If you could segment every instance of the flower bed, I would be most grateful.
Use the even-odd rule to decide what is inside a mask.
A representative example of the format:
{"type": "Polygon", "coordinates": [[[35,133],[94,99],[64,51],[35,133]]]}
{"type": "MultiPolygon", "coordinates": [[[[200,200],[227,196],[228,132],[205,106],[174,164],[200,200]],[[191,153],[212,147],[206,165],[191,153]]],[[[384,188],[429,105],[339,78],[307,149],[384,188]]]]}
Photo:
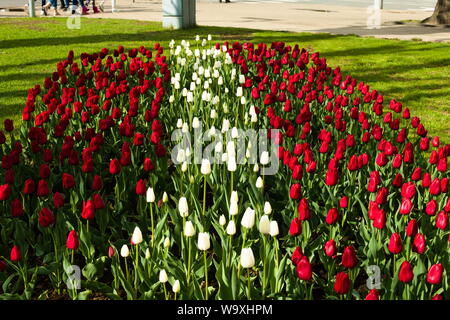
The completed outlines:
{"type": "Polygon", "coordinates": [[[449,294],[449,238],[448,217],[450,206],[447,159],[450,155],[450,145],[441,146],[438,137],[429,137],[424,125],[395,99],[386,104],[381,93],[332,67],[319,54],[278,42],[270,44],[226,43],[212,45],[205,39],[192,42],[170,43],[168,58],[159,44],[146,48],[83,53],[77,62],[72,51],[57,67],[57,71],[29,91],[17,138],[11,121],[5,121],[5,132],[0,135],[2,146],[0,276],[2,299],[33,299],[57,296],[81,300],[98,296],[114,299],[441,299],[449,294]]]}

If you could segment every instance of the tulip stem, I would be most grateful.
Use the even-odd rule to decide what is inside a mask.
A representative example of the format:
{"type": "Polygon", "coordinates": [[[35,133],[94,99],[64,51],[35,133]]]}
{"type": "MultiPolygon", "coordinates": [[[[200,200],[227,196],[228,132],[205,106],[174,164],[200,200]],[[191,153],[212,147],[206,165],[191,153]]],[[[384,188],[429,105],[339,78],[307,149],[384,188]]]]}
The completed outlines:
{"type": "Polygon", "coordinates": [[[154,240],[154,219],[153,214],[152,203],[149,203],[150,210],[151,226],[151,231],[152,235],[151,240],[153,246],[154,240]]]}
{"type": "Polygon", "coordinates": [[[190,282],[191,262],[191,244],[190,237],[188,237],[187,242],[188,242],[187,246],[188,250],[188,260],[187,277],[187,282],[188,286],[190,282]]]}
{"type": "Polygon", "coordinates": [[[206,208],[206,175],[204,176],[203,193],[203,202],[202,215],[202,219],[204,223],[205,212],[206,208]]]}
{"type": "Polygon", "coordinates": [[[247,268],[247,277],[248,283],[247,287],[248,295],[248,300],[251,300],[251,283],[250,279],[251,281],[250,274],[250,268],[247,268]]]}
{"type": "Polygon", "coordinates": [[[129,278],[129,273],[128,268],[127,259],[125,256],[125,262],[126,276],[127,282],[129,278]]]}
{"type": "Polygon", "coordinates": [[[163,284],[163,288],[165,297],[165,300],[168,300],[167,292],[166,288],[165,283],[161,283],[163,284]]]}
{"type": "Polygon", "coordinates": [[[136,244],[136,251],[135,268],[135,285],[136,297],[137,299],[138,285],[138,272],[139,254],[139,244],[136,244]]]}
{"type": "Polygon", "coordinates": [[[206,250],[204,250],[204,259],[205,275],[205,283],[206,281],[205,288],[205,300],[208,300],[208,276],[207,263],[206,250]]]}

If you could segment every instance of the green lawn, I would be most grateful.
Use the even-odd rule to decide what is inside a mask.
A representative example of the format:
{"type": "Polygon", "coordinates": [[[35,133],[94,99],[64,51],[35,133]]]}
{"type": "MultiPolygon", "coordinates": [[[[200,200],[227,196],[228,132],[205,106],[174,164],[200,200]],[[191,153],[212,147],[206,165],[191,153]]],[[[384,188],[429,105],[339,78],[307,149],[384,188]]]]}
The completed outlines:
{"type": "Polygon", "coordinates": [[[26,96],[27,89],[38,83],[55,70],[56,63],[63,58],[71,48],[77,55],[83,52],[93,52],[104,47],[114,48],[121,44],[127,48],[159,42],[166,46],[169,40],[194,39],[196,34],[204,35],[211,34],[218,40],[242,40],[260,42],[284,41],[321,52],[322,56],[327,57],[331,66],[341,66],[343,72],[366,82],[390,99],[395,98],[411,109],[413,115],[420,116],[432,135],[439,135],[443,142],[450,143],[450,44],[429,42],[388,40],[350,36],[338,36],[326,34],[294,33],[211,27],[199,27],[183,31],[163,30],[160,23],[125,20],[93,19],[82,19],[81,29],[66,29],[66,18],[2,18],[0,24],[0,121],[9,118],[19,120],[26,96]]]}

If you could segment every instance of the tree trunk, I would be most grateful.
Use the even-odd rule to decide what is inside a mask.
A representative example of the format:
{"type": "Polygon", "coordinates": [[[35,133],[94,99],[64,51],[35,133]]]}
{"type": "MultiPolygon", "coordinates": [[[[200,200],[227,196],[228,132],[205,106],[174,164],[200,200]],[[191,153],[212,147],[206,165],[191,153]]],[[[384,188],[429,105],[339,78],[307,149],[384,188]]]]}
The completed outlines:
{"type": "Polygon", "coordinates": [[[438,0],[433,14],[432,16],[422,21],[422,23],[431,24],[439,24],[450,25],[450,0],[438,0]]]}

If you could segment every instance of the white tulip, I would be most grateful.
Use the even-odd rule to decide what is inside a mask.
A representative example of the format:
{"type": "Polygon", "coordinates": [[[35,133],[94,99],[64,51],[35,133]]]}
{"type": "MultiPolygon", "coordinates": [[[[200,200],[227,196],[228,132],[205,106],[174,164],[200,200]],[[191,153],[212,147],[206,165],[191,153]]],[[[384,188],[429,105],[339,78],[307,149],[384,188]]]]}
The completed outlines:
{"type": "Polygon", "coordinates": [[[233,201],[231,203],[230,201],[230,205],[229,214],[232,216],[237,215],[238,213],[238,203],[233,201]]]}
{"type": "Polygon", "coordinates": [[[181,169],[182,172],[186,172],[188,168],[188,165],[186,161],[185,160],[182,164],[181,169]]]}
{"type": "Polygon", "coordinates": [[[204,73],[205,78],[210,78],[211,77],[210,70],[208,67],[206,70],[205,68],[205,75],[204,73]]]}
{"type": "Polygon", "coordinates": [[[189,127],[188,123],[184,122],[186,123],[183,123],[182,128],[182,133],[188,133],[189,131],[189,127]]]}
{"type": "Polygon", "coordinates": [[[244,268],[252,268],[255,264],[255,260],[252,249],[250,248],[242,248],[240,260],[241,266],[244,268]]]}
{"type": "Polygon", "coordinates": [[[231,156],[235,156],[236,154],[235,149],[236,151],[235,146],[235,144],[233,140],[229,141],[228,140],[226,147],[226,152],[231,156]]]}
{"type": "Polygon", "coordinates": [[[228,155],[227,153],[223,153],[221,157],[222,163],[227,163],[228,159],[228,155]]]}
{"type": "Polygon", "coordinates": [[[224,215],[221,215],[219,218],[219,223],[222,227],[223,226],[226,224],[226,219],[224,215]]]}
{"type": "Polygon", "coordinates": [[[253,172],[258,172],[259,170],[259,165],[256,163],[253,168],[253,172]]]}
{"type": "Polygon", "coordinates": [[[195,40],[198,41],[200,40],[200,36],[198,35],[196,35],[195,40]]]}
{"type": "Polygon", "coordinates": [[[152,203],[155,202],[155,194],[153,188],[149,187],[147,190],[146,195],[146,200],[148,203],[152,203]]]}
{"type": "Polygon", "coordinates": [[[184,228],[184,236],[189,237],[193,237],[196,233],[195,229],[191,221],[186,221],[184,228]]]}
{"type": "Polygon", "coordinates": [[[240,103],[243,105],[245,105],[247,101],[245,96],[242,96],[240,99],[240,103]]]}
{"type": "Polygon", "coordinates": [[[200,232],[198,235],[198,249],[202,251],[205,251],[209,249],[210,247],[210,238],[208,233],[206,232],[200,232]]]}
{"type": "Polygon", "coordinates": [[[166,271],[163,269],[162,269],[159,274],[159,282],[164,283],[168,281],[168,277],[166,271]]]}
{"type": "Polygon", "coordinates": [[[267,151],[263,151],[260,158],[260,163],[263,165],[267,165],[269,162],[269,153],[267,151]]]}
{"type": "Polygon", "coordinates": [[[239,133],[237,127],[233,127],[231,132],[231,136],[234,140],[235,139],[239,137],[239,133]]]}
{"type": "Polygon", "coordinates": [[[207,39],[209,41],[213,40],[212,39],[212,38],[211,34],[208,34],[207,39]]]}
{"type": "Polygon", "coordinates": [[[227,161],[227,170],[231,172],[235,172],[237,169],[236,159],[235,156],[233,156],[229,155],[227,161]]]}
{"type": "Polygon", "coordinates": [[[187,199],[185,197],[181,197],[179,200],[179,203],[178,208],[181,216],[183,217],[187,217],[188,215],[188,206],[187,199]]]}
{"type": "Polygon", "coordinates": [[[251,114],[251,119],[249,120],[253,123],[259,122],[258,121],[258,117],[256,113],[255,114],[251,114]]]}
{"type": "Polygon", "coordinates": [[[245,76],[241,74],[239,76],[239,82],[240,84],[244,84],[245,82],[245,76]]]}
{"type": "Polygon", "coordinates": [[[178,293],[180,290],[180,281],[178,280],[176,280],[172,286],[172,290],[174,293],[178,293]]]}
{"type": "Polygon", "coordinates": [[[171,103],[172,104],[175,100],[174,94],[173,96],[172,94],[169,98],[169,103],[171,103]]]}
{"type": "Polygon", "coordinates": [[[250,229],[254,226],[255,222],[255,211],[251,208],[247,208],[242,218],[241,223],[242,226],[248,229],[250,229]]]}
{"type": "Polygon", "coordinates": [[[204,89],[208,89],[209,87],[209,82],[207,81],[205,81],[203,87],[204,89]]]}
{"type": "Polygon", "coordinates": [[[147,248],[145,252],[145,259],[150,259],[151,256],[149,248],[147,248]]]}
{"type": "Polygon", "coordinates": [[[130,253],[129,250],[128,246],[124,244],[121,248],[120,255],[121,253],[121,256],[125,258],[129,256],[130,253]]]}
{"type": "Polygon", "coordinates": [[[260,220],[258,228],[261,233],[264,234],[269,234],[270,232],[270,221],[267,215],[263,215],[260,220]]]}
{"type": "Polygon", "coordinates": [[[256,181],[256,184],[255,184],[258,189],[259,189],[263,188],[264,184],[262,178],[259,176],[256,181]]]}
{"type": "Polygon", "coordinates": [[[141,243],[142,243],[143,239],[142,233],[139,227],[137,226],[136,226],[132,235],[131,242],[132,244],[137,245],[141,243]]]}
{"type": "Polygon", "coordinates": [[[174,84],[174,88],[177,90],[180,89],[180,84],[177,80],[174,84]]]}
{"type": "Polygon", "coordinates": [[[228,131],[230,127],[230,123],[228,119],[224,119],[222,125],[222,133],[228,132],[228,131]]]}
{"type": "Polygon", "coordinates": [[[271,205],[267,200],[264,205],[264,212],[266,215],[270,215],[272,213],[272,209],[271,205]]]}
{"type": "Polygon", "coordinates": [[[215,146],[215,152],[218,153],[222,153],[223,149],[223,145],[222,141],[218,141],[215,146]]]}
{"type": "Polygon", "coordinates": [[[269,233],[272,237],[276,237],[279,233],[279,229],[277,221],[271,221],[270,224],[270,231],[269,233]]]}
{"type": "Polygon", "coordinates": [[[183,124],[183,120],[179,118],[177,121],[177,128],[182,128],[183,124]]]}
{"type": "Polygon", "coordinates": [[[207,159],[202,159],[201,168],[201,173],[204,175],[209,175],[211,172],[211,165],[209,160],[207,159]]]}
{"type": "Polygon", "coordinates": [[[198,76],[196,72],[194,72],[192,76],[192,80],[195,81],[198,79],[198,76]]]}
{"type": "Polygon", "coordinates": [[[230,220],[227,226],[226,231],[228,235],[234,235],[236,232],[236,226],[234,221],[232,220],[230,220]]]}
{"type": "Polygon", "coordinates": [[[242,97],[243,93],[243,91],[242,87],[238,87],[236,92],[236,96],[238,97],[242,97]]]}
{"type": "Polygon", "coordinates": [[[218,81],[218,85],[223,85],[223,77],[221,76],[219,76],[217,83],[218,81]]]}
{"type": "Polygon", "coordinates": [[[199,117],[194,117],[192,123],[192,127],[195,128],[199,128],[200,126],[200,122],[198,118],[199,117]]]}
{"type": "Polygon", "coordinates": [[[217,118],[217,113],[215,109],[212,109],[210,113],[210,118],[215,119],[217,118]]]}
{"type": "Polygon", "coordinates": [[[214,79],[215,78],[219,78],[220,75],[218,70],[216,69],[214,69],[213,74],[214,79]]]}
{"type": "Polygon", "coordinates": [[[230,198],[230,202],[232,203],[233,202],[238,203],[239,199],[238,192],[236,191],[232,191],[230,198]]]}
{"type": "Polygon", "coordinates": [[[186,95],[187,102],[192,102],[194,101],[193,92],[190,91],[187,93],[187,97],[186,95]]]}
{"type": "Polygon", "coordinates": [[[163,244],[164,248],[169,248],[170,246],[170,241],[169,237],[166,237],[163,244]]]}
{"type": "Polygon", "coordinates": [[[162,199],[163,203],[169,202],[168,201],[168,194],[165,192],[164,191],[162,199]]]}

